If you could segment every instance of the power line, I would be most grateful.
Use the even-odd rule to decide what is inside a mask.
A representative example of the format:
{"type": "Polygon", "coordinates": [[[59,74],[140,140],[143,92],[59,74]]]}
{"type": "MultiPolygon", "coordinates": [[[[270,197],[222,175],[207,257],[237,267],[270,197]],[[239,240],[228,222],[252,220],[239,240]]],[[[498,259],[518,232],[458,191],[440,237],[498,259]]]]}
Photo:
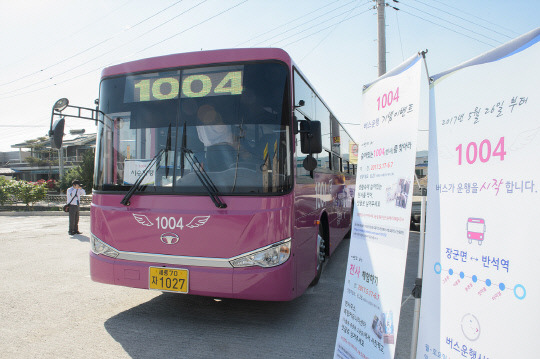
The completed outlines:
{"type": "MultiPolygon", "coordinates": [[[[161,27],[175,19],[187,13],[192,10],[208,1],[209,0],[203,0],[200,2],[193,6],[168,20],[149,30],[145,32],[136,38],[130,41],[123,44],[119,47],[114,50],[116,50],[132,43],[139,40],[140,38],[161,27]]],[[[133,55],[124,56],[121,60],[129,57],[133,55]]],[[[111,62],[110,64],[104,66],[108,66],[112,64],[111,62]]]]}
{"type": "Polygon", "coordinates": [[[519,33],[512,30],[504,27],[499,24],[491,22],[485,19],[479,17],[475,14],[471,14],[466,12],[461,9],[452,6],[447,4],[447,3],[443,1],[439,3],[441,4],[448,7],[458,11],[462,13],[483,21],[491,25],[493,25],[500,28],[505,30],[515,35],[520,35],[519,33]]]}
{"type": "Polygon", "coordinates": [[[468,35],[452,29],[445,26],[419,16],[408,12],[402,9],[397,9],[411,16],[416,17],[432,24],[438,26],[455,33],[476,41],[482,43],[491,47],[495,47],[495,45],[493,45],[468,35]]]}
{"type": "Polygon", "coordinates": [[[5,128],[38,128],[49,127],[49,125],[0,125],[0,127],[5,128]]]}
{"type": "MultiPolygon", "coordinates": [[[[73,37],[89,28],[94,27],[99,23],[102,22],[109,17],[132,1],[133,0],[127,0],[125,3],[110,11],[105,14],[100,14],[99,19],[92,21],[81,28],[75,31],[67,33],[69,34],[63,38],[57,39],[55,37],[55,40],[39,49],[33,51],[33,56],[40,53],[49,48],[53,45],[55,45],[73,37]]],[[[6,65],[3,69],[8,68],[16,63],[19,64],[20,60],[17,61],[17,62],[6,65]]]]}
{"type": "Polygon", "coordinates": [[[2,100],[20,96],[33,93],[59,85],[73,80],[99,70],[103,68],[101,67],[97,68],[95,68],[87,72],[70,78],[60,82],[49,85],[44,86],[36,89],[21,93],[17,94],[14,94],[10,96],[0,97],[0,100],[2,100]]]}
{"type": "MultiPolygon", "coordinates": [[[[337,10],[357,1],[358,0],[353,0],[332,10],[324,14],[318,16],[312,19],[306,21],[294,27],[284,31],[267,39],[257,43],[251,47],[256,47],[277,37],[300,27],[304,25],[314,21],[331,13],[337,10]]],[[[335,16],[322,22],[323,23],[340,16],[346,13],[350,12],[350,10],[348,10],[335,16]]],[[[283,41],[283,39],[279,41],[277,42],[283,41]]]]}
{"type": "Polygon", "coordinates": [[[129,31],[172,7],[183,1],[184,0],[180,0],[167,7],[133,25],[128,28],[121,31],[89,47],[84,50],[65,58],[64,59],[35,72],[25,75],[11,81],[0,84],[0,86],[4,86],[21,80],[29,77],[43,72],[76,57],[89,51],[105,43],[122,34],[127,31],[129,31]]]}
{"type": "MultiPolygon", "coordinates": [[[[147,31],[140,35],[136,38],[130,41],[124,42],[113,50],[102,53],[86,61],[68,69],[60,73],[54,75],[46,79],[39,81],[33,83],[23,87],[14,90],[10,90],[10,92],[16,92],[36,85],[42,83],[47,82],[55,78],[70,72],[85,65],[103,57],[105,55],[117,51],[122,48],[134,42],[139,40],[140,38],[172,21],[173,20],[183,15],[209,0],[204,0],[190,8],[184,11],[168,20],[153,28],[147,31]]],[[[8,93],[1,93],[0,96],[6,95],[8,93]]],[[[96,70],[98,70],[104,66],[102,66],[96,70]]]]}
{"type": "MultiPolygon", "coordinates": [[[[405,5],[432,17],[443,21],[448,23],[452,25],[456,25],[456,24],[452,22],[442,18],[436,15],[429,13],[424,10],[419,9],[411,5],[404,3],[399,3],[405,5]]],[[[477,35],[493,41],[497,43],[497,44],[501,44],[502,42],[498,40],[471,30],[463,26],[460,27],[467,31],[468,31],[477,35]]]]}
{"type": "Polygon", "coordinates": [[[398,17],[398,11],[395,11],[396,20],[398,31],[399,38],[401,50],[402,57],[402,61],[405,61],[404,56],[402,41],[400,29],[398,17]]]}
{"type": "Polygon", "coordinates": [[[330,3],[320,7],[306,14],[300,16],[296,18],[271,29],[250,39],[238,44],[234,46],[235,48],[248,43],[249,42],[267,34],[282,27],[301,19],[305,18],[310,15],[337,2],[341,1],[342,0],[337,0],[330,3]]]}
{"type": "MultiPolygon", "coordinates": [[[[309,51],[299,60],[299,64],[301,62],[308,56],[318,47],[336,30],[340,23],[336,23],[338,24],[333,25],[332,29],[328,32],[326,36],[325,36],[309,51]]],[[[354,8],[352,10],[345,18],[343,21],[347,21],[352,15],[356,9],[370,2],[368,1],[360,5],[358,5],[354,8]]]]}
{"type": "MultiPolygon", "coordinates": [[[[55,78],[65,74],[103,57],[103,55],[116,51],[140,39],[140,37],[146,35],[176,18],[188,12],[198,6],[209,0],[204,0],[199,3],[184,11],[163,23],[147,31],[141,35],[134,39],[128,42],[125,42],[111,51],[107,51],[96,56],[90,59],[85,62],[81,63],[58,74],[56,74],[48,78],[17,89],[9,91],[10,93],[19,91],[36,85],[42,83],[47,82],[55,78]]],[[[110,63],[106,65],[102,65],[83,74],[74,77],[69,79],[70,80],[86,75],[92,72],[97,71],[112,64],[110,63]]],[[[50,85],[45,86],[33,91],[26,92],[25,94],[34,92],[53,86],[66,82],[68,80],[50,85]]],[[[18,95],[9,96],[8,98],[17,96],[22,94],[16,94],[18,95]]],[[[6,95],[9,93],[2,93],[0,96],[6,95]]]]}
{"type": "Polygon", "coordinates": [[[250,0],[245,0],[241,2],[226,9],[190,27],[171,36],[163,40],[153,44],[139,51],[134,53],[130,56],[140,53],[169,40],[186,32],[207,22],[223,14],[228,12],[233,9],[245,3],[250,0]]]}
{"type": "MultiPolygon", "coordinates": [[[[144,51],[152,47],[162,43],[190,30],[207,22],[233,9],[243,4],[250,0],[245,0],[224,10],[190,27],[167,38],[151,45],[126,57],[129,57],[144,51]]],[[[111,64],[95,68],[89,71],[56,83],[49,85],[36,89],[22,93],[14,94],[10,96],[0,97],[0,101],[1,100],[32,93],[39,91],[65,83],[99,70],[105,67],[111,64]]],[[[6,93],[1,95],[8,94],[6,93]]]]}
{"type": "Polygon", "coordinates": [[[492,29],[482,25],[466,19],[460,16],[451,13],[426,3],[419,0],[413,0],[415,1],[430,7],[437,10],[445,13],[449,15],[457,18],[470,23],[477,26],[505,37],[509,39],[512,39],[512,37],[492,29]]]}
{"type": "MultiPolygon", "coordinates": [[[[344,20],[338,22],[308,35],[289,43],[282,47],[286,47],[312,36],[330,28],[337,25],[350,20],[367,12],[373,9],[370,8],[362,12],[352,16],[344,20]]],[[[315,26],[314,26],[310,28],[317,27],[315,26]]]]}
{"type": "MultiPolygon", "coordinates": [[[[330,21],[343,15],[351,13],[351,9],[346,11],[332,17],[316,24],[296,33],[277,41],[276,43],[279,43],[298,35],[303,33],[309,30],[319,26],[330,21]]],[[[336,25],[340,23],[339,21],[337,24],[333,24],[329,27],[337,26],[336,25]]]]}

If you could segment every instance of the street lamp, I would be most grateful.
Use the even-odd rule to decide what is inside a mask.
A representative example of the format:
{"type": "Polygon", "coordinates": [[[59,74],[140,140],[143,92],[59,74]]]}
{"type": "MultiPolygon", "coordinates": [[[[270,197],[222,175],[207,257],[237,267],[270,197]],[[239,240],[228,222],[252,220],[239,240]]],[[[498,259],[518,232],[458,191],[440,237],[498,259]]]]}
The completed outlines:
{"type": "MultiPolygon", "coordinates": [[[[98,118],[98,113],[103,115],[103,116],[111,121],[114,121],[97,107],[94,109],[77,106],[69,105],[69,100],[66,98],[61,98],[55,102],[52,109],[49,136],[51,140],[51,147],[55,148],[59,150],[59,174],[61,179],[63,177],[64,167],[64,159],[62,147],[63,136],[64,134],[65,118],[70,117],[95,121],[97,126],[97,122],[100,122],[105,125],[104,121],[98,118]],[[70,114],[62,113],[67,107],[78,110],[78,114],[70,114]],[[59,116],[60,118],[53,123],[54,117],[59,116]]],[[[96,107],[99,103],[96,99],[96,107]]]]}
{"type": "Polygon", "coordinates": [[[54,111],[61,112],[69,105],[69,100],[66,98],[61,98],[54,104],[53,109],[54,111]]]}
{"type": "Polygon", "coordinates": [[[51,140],[51,146],[58,149],[61,148],[64,133],[65,119],[66,117],[70,117],[95,121],[105,124],[103,121],[98,118],[98,113],[99,113],[108,118],[103,112],[98,109],[94,109],[77,106],[69,105],[69,100],[66,98],[60,98],[53,106],[51,116],[51,121],[49,133],[51,140]],[[76,114],[68,114],[62,113],[67,107],[75,109],[79,112],[76,114]],[[54,117],[60,115],[60,119],[53,123],[54,117]],[[86,110],[86,114],[82,113],[86,110]]]}

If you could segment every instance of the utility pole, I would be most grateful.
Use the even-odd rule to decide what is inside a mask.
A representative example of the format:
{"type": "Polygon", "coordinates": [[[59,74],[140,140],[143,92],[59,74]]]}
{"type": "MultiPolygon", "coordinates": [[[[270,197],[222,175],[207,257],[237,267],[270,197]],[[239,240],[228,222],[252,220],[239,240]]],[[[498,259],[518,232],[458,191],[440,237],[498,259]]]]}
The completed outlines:
{"type": "Polygon", "coordinates": [[[378,75],[381,76],[386,73],[386,52],[385,29],[385,0],[377,0],[377,9],[378,31],[378,75]]]}
{"type": "Polygon", "coordinates": [[[62,146],[59,150],[58,148],[59,154],[59,177],[60,181],[63,179],[64,175],[64,154],[62,146]]]}

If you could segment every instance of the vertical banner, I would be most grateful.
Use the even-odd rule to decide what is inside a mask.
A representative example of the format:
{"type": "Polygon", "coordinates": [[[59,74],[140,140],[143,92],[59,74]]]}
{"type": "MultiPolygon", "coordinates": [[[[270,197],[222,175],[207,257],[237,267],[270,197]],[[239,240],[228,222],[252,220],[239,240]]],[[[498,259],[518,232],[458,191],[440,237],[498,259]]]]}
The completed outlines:
{"type": "Polygon", "coordinates": [[[408,243],[418,124],[422,111],[420,107],[421,86],[428,86],[423,56],[416,55],[374,83],[365,87],[362,97],[361,122],[363,126],[363,135],[359,142],[354,214],[351,235],[351,240],[334,358],[393,358],[396,343],[408,243]]]}
{"type": "Polygon", "coordinates": [[[539,263],[540,243],[534,224],[539,221],[540,155],[540,71],[538,67],[540,56],[540,28],[479,57],[437,76],[431,87],[427,234],[425,248],[421,315],[417,359],[462,358],[473,359],[528,358],[538,357],[538,346],[533,336],[540,332],[540,282],[537,276],[539,263]]]}

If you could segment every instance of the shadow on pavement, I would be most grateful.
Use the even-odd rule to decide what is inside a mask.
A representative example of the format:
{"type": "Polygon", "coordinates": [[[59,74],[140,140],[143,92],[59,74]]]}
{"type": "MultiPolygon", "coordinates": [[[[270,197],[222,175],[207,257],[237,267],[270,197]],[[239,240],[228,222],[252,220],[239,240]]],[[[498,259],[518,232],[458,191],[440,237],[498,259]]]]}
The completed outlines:
{"type": "Polygon", "coordinates": [[[262,302],[227,299],[217,302],[212,298],[165,293],[147,302],[119,314],[105,321],[105,328],[112,337],[123,346],[124,350],[133,358],[249,358],[253,357],[270,358],[330,358],[333,354],[338,323],[349,244],[349,240],[344,240],[327,264],[318,285],[309,289],[301,296],[290,302],[262,302]]]}
{"type": "Polygon", "coordinates": [[[90,239],[88,236],[79,234],[76,234],[76,235],[69,236],[73,238],[74,238],[80,241],[80,242],[84,242],[89,243],[90,239]]]}

